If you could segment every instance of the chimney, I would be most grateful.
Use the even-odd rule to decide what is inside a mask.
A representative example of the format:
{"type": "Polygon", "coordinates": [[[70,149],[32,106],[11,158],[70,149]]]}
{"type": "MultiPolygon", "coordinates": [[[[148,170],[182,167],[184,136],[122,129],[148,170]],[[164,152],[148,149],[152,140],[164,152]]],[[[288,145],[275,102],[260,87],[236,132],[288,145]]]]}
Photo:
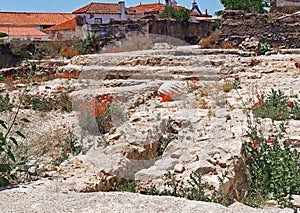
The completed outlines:
{"type": "Polygon", "coordinates": [[[127,19],[126,18],[125,9],[125,2],[123,1],[119,1],[118,4],[119,4],[119,8],[121,13],[120,19],[123,20],[127,19]]]}
{"type": "Polygon", "coordinates": [[[171,0],[166,0],[166,6],[169,6],[167,7],[171,6],[171,0]]]}
{"type": "Polygon", "coordinates": [[[177,4],[176,0],[170,0],[171,2],[171,6],[177,6],[177,4]]]}

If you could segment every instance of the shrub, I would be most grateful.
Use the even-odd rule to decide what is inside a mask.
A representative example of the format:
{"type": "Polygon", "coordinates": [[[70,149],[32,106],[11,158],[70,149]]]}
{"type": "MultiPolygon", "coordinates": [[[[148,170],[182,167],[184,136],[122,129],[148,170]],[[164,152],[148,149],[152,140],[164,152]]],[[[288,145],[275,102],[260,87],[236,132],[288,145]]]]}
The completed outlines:
{"type": "Polygon", "coordinates": [[[224,6],[226,10],[244,10],[245,12],[260,13],[264,13],[266,12],[265,8],[267,5],[264,1],[260,0],[238,0],[240,1],[232,0],[221,0],[221,2],[224,6]]]}
{"type": "Polygon", "coordinates": [[[223,78],[224,82],[222,86],[224,92],[229,92],[233,89],[238,90],[236,89],[240,89],[240,79],[238,75],[235,75],[234,78],[233,82],[232,80],[229,80],[225,77],[223,78]]]}
{"type": "Polygon", "coordinates": [[[287,97],[279,90],[277,91],[273,89],[272,89],[270,93],[267,95],[258,95],[258,102],[254,103],[253,106],[253,114],[257,117],[266,118],[270,118],[273,120],[281,120],[296,119],[300,119],[300,110],[299,105],[296,101],[292,101],[287,97]]]}
{"type": "Polygon", "coordinates": [[[183,181],[177,181],[174,173],[169,172],[164,175],[166,181],[165,183],[166,189],[160,193],[153,185],[145,191],[146,194],[157,195],[163,195],[179,197],[183,197],[192,200],[221,203],[223,205],[228,205],[232,202],[230,194],[224,195],[221,187],[225,179],[227,174],[225,174],[218,178],[219,180],[219,191],[214,186],[210,185],[206,182],[203,182],[202,179],[203,174],[201,170],[198,170],[191,173],[188,180],[187,180],[185,185],[183,181]],[[211,195],[206,195],[208,190],[212,192],[211,195]]]}
{"type": "MultiPolygon", "coordinates": [[[[249,189],[247,197],[242,201],[246,204],[256,207],[260,207],[265,200],[275,199],[283,206],[290,206],[291,195],[296,194],[300,195],[300,153],[296,150],[291,149],[289,146],[281,146],[280,141],[283,137],[286,130],[284,123],[276,124],[272,122],[271,130],[267,132],[264,131],[264,128],[260,118],[270,118],[273,120],[286,120],[295,117],[295,114],[299,113],[298,103],[294,102],[291,102],[288,97],[283,95],[281,91],[272,89],[268,95],[256,95],[257,102],[254,103],[250,108],[245,105],[247,114],[247,123],[246,136],[250,139],[243,142],[242,153],[248,168],[248,179],[249,189]],[[251,116],[253,113],[254,117],[251,116]]],[[[253,98],[250,98],[249,102],[253,104],[253,98]]]]}
{"type": "Polygon", "coordinates": [[[54,165],[60,166],[59,165],[66,160],[72,155],[74,156],[80,154],[83,148],[83,145],[74,134],[73,132],[69,130],[68,132],[68,136],[64,139],[65,144],[61,151],[60,156],[58,157],[53,161],[54,165]]]}
{"type": "MultiPolygon", "coordinates": [[[[26,138],[23,133],[20,132],[20,130],[15,130],[15,127],[19,124],[16,120],[19,112],[18,108],[15,114],[14,113],[13,119],[11,123],[5,122],[7,121],[0,120],[0,124],[2,129],[0,132],[0,187],[16,183],[20,179],[21,175],[28,172],[26,167],[27,157],[24,153],[22,155],[18,156],[15,155],[15,150],[19,145],[18,139],[26,140],[26,138]]],[[[26,123],[30,120],[24,118],[20,122],[26,123]]]]}
{"type": "MultiPolygon", "coordinates": [[[[300,194],[300,153],[295,150],[291,150],[288,146],[280,147],[279,140],[281,137],[280,132],[267,137],[264,136],[262,131],[256,126],[250,130],[247,135],[252,139],[250,141],[245,143],[243,147],[243,153],[249,169],[249,186],[250,192],[249,196],[260,197],[264,199],[276,199],[282,206],[289,206],[289,200],[293,194],[300,194]]],[[[259,203],[254,201],[254,203],[247,203],[253,206],[259,206],[259,203]]]]}
{"type": "Polygon", "coordinates": [[[260,43],[259,55],[263,55],[268,52],[270,51],[270,45],[267,43],[260,43]]]}
{"type": "Polygon", "coordinates": [[[44,95],[45,94],[38,95],[40,94],[35,94],[37,95],[32,95],[30,99],[30,103],[32,107],[33,110],[42,111],[51,111],[51,107],[50,103],[46,98],[44,95]]]}
{"type": "Polygon", "coordinates": [[[56,105],[62,110],[60,111],[67,112],[71,112],[72,110],[72,102],[67,92],[61,92],[56,95],[57,104],[56,105]]]}
{"type": "Polygon", "coordinates": [[[10,98],[8,93],[7,92],[5,96],[4,97],[1,93],[0,96],[0,112],[7,111],[11,111],[12,107],[13,107],[11,103],[10,102],[10,98]]]}
{"type": "Polygon", "coordinates": [[[178,137],[177,136],[169,135],[167,137],[161,136],[159,139],[159,144],[157,154],[159,156],[161,156],[169,144],[170,143],[174,140],[178,139],[178,137]]]}
{"type": "Polygon", "coordinates": [[[100,50],[99,37],[98,35],[94,34],[89,34],[87,38],[86,38],[81,42],[83,42],[82,47],[81,53],[84,54],[89,54],[98,52],[100,50]]]}
{"type": "Polygon", "coordinates": [[[159,18],[163,19],[166,18],[172,18],[182,22],[188,22],[190,18],[190,15],[191,11],[187,9],[183,8],[179,9],[175,9],[174,7],[170,6],[166,6],[164,10],[160,15],[159,13],[159,18]]]}
{"type": "Polygon", "coordinates": [[[216,48],[219,46],[217,45],[219,38],[219,34],[221,34],[217,31],[218,32],[214,32],[206,38],[201,39],[199,43],[199,46],[202,48],[216,48]]]}
{"type": "Polygon", "coordinates": [[[234,47],[231,42],[225,41],[227,42],[224,42],[221,44],[221,48],[224,49],[233,49],[234,47]]]}
{"type": "Polygon", "coordinates": [[[8,35],[8,34],[1,32],[0,33],[0,38],[7,37],[8,35]]]}
{"type": "Polygon", "coordinates": [[[54,110],[60,110],[64,112],[71,112],[72,110],[72,102],[67,92],[65,91],[61,91],[63,90],[59,88],[64,88],[62,85],[62,87],[58,87],[57,91],[60,91],[57,93],[53,94],[53,97],[47,95],[42,92],[37,92],[36,94],[32,95],[27,94],[24,101],[25,108],[30,108],[34,110],[44,112],[54,110]]]}
{"type": "Polygon", "coordinates": [[[114,187],[113,187],[115,191],[124,192],[129,192],[136,193],[137,191],[137,184],[135,182],[126,180],[121,180],[123,181],[117,184],[116,183],[114,187]]]}
{"type": "Polygon", "coordinates": [[[114,100],[113,96],[109,95],[100,95],[90,101],[86,101],[80,98],[74,99],[74,110],[79,111],[78,115],[80,127],[85,131],[91,134],[95,135],[104,134],[108,132],[114,126],[118,126],[122,124],[126,120],[126,116],[124,112],[125,110],[123,106],[114,100]]]}

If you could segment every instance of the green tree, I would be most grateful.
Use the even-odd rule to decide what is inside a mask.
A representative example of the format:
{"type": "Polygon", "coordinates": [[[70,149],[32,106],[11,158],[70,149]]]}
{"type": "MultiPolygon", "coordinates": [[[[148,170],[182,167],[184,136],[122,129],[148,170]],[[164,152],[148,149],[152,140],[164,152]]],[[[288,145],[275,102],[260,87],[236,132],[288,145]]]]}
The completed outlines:
{"type": "Polygon", "coordinates": [[[5,37],[9,36],[5,33],[1,32],[0,32],[0,38],[5,37]]]}
{"type": "Polygon", "coordinates": [[[182,22],[188,22],[190,18],[190,15],[191,11],[185,8],[182,8],[178,10],[171,6],[166,6],[164,10],[159,16],[159,18],[163,19],[166,18],[172,18],[182,22]]]}
{"type": "MultiPolygon", "coordinates": [[[[224,6],[226,11],[227,10],[242,10],[246,12],[261,13],[262,13],[266,12],[265,7],[269,6],[262,0],[225,0],[221,0],[221,2],[224,6]]],[[[217,15],[220,15],[220,11],[216,12],[217,15]]]]}

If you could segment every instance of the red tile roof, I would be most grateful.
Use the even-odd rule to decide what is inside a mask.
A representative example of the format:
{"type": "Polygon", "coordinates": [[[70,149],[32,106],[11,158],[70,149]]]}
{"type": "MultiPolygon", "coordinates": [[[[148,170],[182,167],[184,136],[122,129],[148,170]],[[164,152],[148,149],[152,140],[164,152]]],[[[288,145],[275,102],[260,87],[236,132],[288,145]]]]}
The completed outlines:
{"type": "Polygon", "coordinates": [[[29,27],[0,27],[0,32],[3,32],[9,35],[10,36],[46,36],[48,35],[36,29],[29,27]]]}
{"type": "Polygon", "coordinates": [[[67,30],[75,30],[76,28],[76,18],[72,18],[74,19],[71,19],[67,21],[52,27],[45,29],[47,31],[52,31],[67,30]]]}
{"type": "Polygon", "coordinates": [[[56,25],[66,21],[75,17],[73,14],[63,13],[39,13],[19,12],[0,12],[0,25],[6,25],[8,24],[16,26],[31,26],[52,25],[56,25]]]}
{"type": "Polygon", "coordinates": [[[136,12],[136,14],[145,14],[154,13],[158,13],[163,11],[165,7],[165,4],[160,3],[156,3],[152,4],[141,4],[137,6],[127,8],[136,12]]]}
{"type": "Polygon", "coordinates": [[[85,6],[74,11],[73,14],[78,14],[82,13],[93,14],[97,13],[98,14],[121,14],[120,7],[119,9],[119,4],[107,3],[99,3],[93,2],[85,6]]]}
{"type": "MultiPolygon", "coordinates": [[[[131,7],[128,8],[128,9],[136,12],[136,14],[158,14],[164,11],[166,5],[161,3],[156,3],[152,4],[141,4],[137,6],[131,7]]],[[[188,9],[182,6],[173,6],[174,8],[178,10],[183,9],[188,9]]],[[[192,11],[190,15],[196,16],[198,14],[192,11]]]]}

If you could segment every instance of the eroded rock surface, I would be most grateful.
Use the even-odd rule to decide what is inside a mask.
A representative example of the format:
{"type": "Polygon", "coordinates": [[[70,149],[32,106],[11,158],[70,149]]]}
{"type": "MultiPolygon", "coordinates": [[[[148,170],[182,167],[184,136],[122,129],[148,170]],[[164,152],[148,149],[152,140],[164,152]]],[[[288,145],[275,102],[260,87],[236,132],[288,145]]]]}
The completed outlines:
{"type": "MultiPolygon", "coordinates": [[[[141,190],[154,185],[160,190],[164,190],[164,175],[168,172],[174,172],[178,180],[187,180],[192,172],[201,170],[204,174],[203,179],[212,185],[219,187],[218,177],[226,172],[227,176],[221,186],[224,193],[230,192],[236,200],[241,200],[247,192],[246,166],[241,155],[242,142],[245,138],[246,117],[243,103],[253,97],[258,93],[267,93],[272,88],[281,89],[286,95],[299,98],[299,70],[293,63],[300,55],[275,55],[254,57],[244,57],[237,55],[237,50],[230,50],[224,54],[223,50],[208,51],[200,50],[194,46],[188,47],[176,47],[166,50],[154,50],[125,53],[80,56],[74,57],[68,65],[59,69],[65,72],[75,71],[90,76],[79,79],[72,79],[67,82],[72,86],[71,96],[88,97],[96,97],[100,95],[112,95],[121,108],[125,118],[119,124],[103,135],[95,135],[91,140],[83,139],[85,152],[64,162],[54,171],[47,171],[46,175],[52,177],[58,177],[64,187],[62,197],[73,195],[73,191],[83,192],[107,191],[114,188],[116,184],[124,180],[135,180],[141,190]],[[223,92],[224,77],[232,81],[237,74],[241,80],[241,86],[237,91],[223,92]],[[172,139],[161,152],[161,141],[172,139]],[[163,95],[171,95],[170,100],[163,99],[163,95]]],[[[287,144],[292,144],[295,148],[299,148],[299,122],[293,120],[287,124],[288,135],[282,141],[287,144]]],[[[68,121],[79,126],[79,122],[74,113],[55,118],[55,123],[68,121]]],[[[59,81],[57,79],[42,84],[38,89],[41,93],[47,85],[59,81]]],[[[183,212],[192,211],[194,207],[184,207],[183,212]]],[[[89,198],[94,201],[96,194],[84,195],[89,198]]],[[[265,123],[266,128],[270,127],[271,122],[266,118],[265,123]]],[[[98,204],[89,210],[102,208],[98,204]]],[[[217,211],[229,211],[224,206],[217,211]]],[[[111,206],[112,210],[116,211],[120,208],[111,206]]],[[[108,196],[118,196],[111,192],[108,196]]],[[[48,127],[53,122],[48,120],[48,127]]],[[[53,130],[47,129],[43,134],[53,130]]],[[[136,198],[142,195],[131,195],[136,198]]],[[[0,196],[4,196],[6,192],[2,192],[0,196]]],[[[81,132],[78,127],[78,137],[81,132]]],[[[145,204],[145,209],[150,207],[145,204]]],[[[169,209],[164,205],[164,210],[169,209]]],[[[170,198],[164,198],[166,202],[170,198]]]]}

